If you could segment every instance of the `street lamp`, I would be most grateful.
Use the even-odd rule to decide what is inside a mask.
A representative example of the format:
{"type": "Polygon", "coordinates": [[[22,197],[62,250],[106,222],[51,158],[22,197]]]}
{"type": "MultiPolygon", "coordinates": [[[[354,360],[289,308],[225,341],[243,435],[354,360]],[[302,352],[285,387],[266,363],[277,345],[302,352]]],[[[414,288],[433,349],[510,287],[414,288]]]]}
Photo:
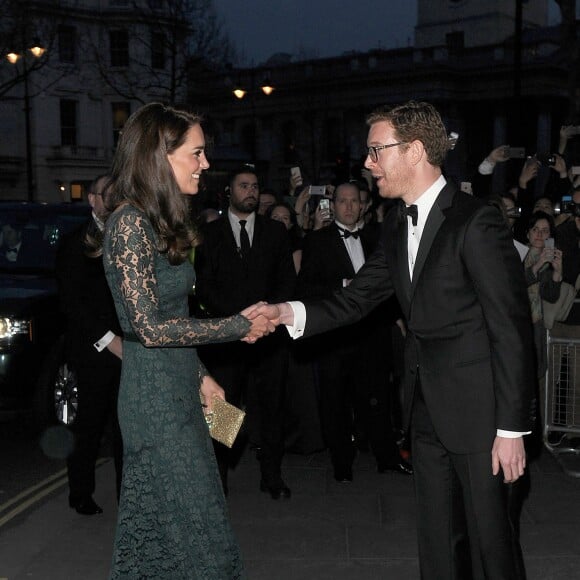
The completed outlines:
{"type": "MultiPolygon", "coordinates": [[[[33,201],[35,197],[36,187],[33,170],[32,155],[31,124],[31,108],[28,79],[30,72],[27,65],[26,56],[26,51],[22,54],[12,51],[6,55],[7,61],[15,66],[21,60],[22,64],[24,91],[25,136],[26,158],[27,190],[28,201],[33,201]]],[[[28,50],[33,57],[37,59],[41,58],[47,50],[41,46],[37,39],[32,45],[28,50]]]]}
{"type": "MultiPolygon", "coordinates": [[[[250,71],[250,86],[249,91],[245,89],[239,80],[232,92],[238,100],[242,100],[245,96],[249,94],[251,110],[252,128],[252,137],[251,141],[252,151],[252,162],[256,163],[257,137],[257,127],[256,110],[255,95],[256,91],[255,76],[255,69],[251,68],[250,71]]],[[[275,89],[270,80],[269,75],[265,75],[259,88],[265,96],[270,96],[275,89]]]]}

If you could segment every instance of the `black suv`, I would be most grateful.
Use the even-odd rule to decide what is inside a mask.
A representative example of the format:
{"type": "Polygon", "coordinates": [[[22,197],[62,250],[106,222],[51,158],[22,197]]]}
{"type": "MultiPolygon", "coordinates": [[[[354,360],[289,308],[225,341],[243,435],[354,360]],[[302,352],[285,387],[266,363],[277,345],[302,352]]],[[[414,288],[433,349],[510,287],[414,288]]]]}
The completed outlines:
{"type": "Polygon", "coordinates": [[[69,423],[74,419],[76,388],[75,381],[63,358],[63,320],[60,311],[54,268],[57,246],[63,234],[79,227],[90,216],[90,208],[87,204],[73,203],[51,204],[16,202],[0,202],[0,414],[23,410],[33,410],[40,424],[58,422],[69,423]]]}

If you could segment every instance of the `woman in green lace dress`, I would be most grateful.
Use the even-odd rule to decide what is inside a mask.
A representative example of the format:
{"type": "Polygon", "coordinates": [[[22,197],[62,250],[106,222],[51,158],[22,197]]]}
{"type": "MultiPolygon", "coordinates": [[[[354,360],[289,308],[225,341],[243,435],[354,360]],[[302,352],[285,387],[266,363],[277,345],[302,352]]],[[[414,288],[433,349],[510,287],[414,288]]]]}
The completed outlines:
{"type": "Polygon", "coordinates": [[[189,224],[187,202],[183,194],[197,194],[200,173],[209,167],[204,150],[204,137],[198,117],[153,102],[137,111],[125,124],[113,162],[111,187],[107,204],[111,212],[107,220],[103,249],[105,271],[124,333],[122,374],[118,405],[124,448],[124,468],[111,575],[111,579],[228,580],[244,577],[239,548],[232,534],[212,446],[204,418],[199,391],[209,409],[214,395],[223,398],[223,392],[199,361],[194,346],[242,339],[251,343],[270,330],[264,319],[248,320],[250,310],[228,318],[201,321],[189,317],[187,295],[194,282],[194,271],[186,256],[197,241],[189,224]]]}

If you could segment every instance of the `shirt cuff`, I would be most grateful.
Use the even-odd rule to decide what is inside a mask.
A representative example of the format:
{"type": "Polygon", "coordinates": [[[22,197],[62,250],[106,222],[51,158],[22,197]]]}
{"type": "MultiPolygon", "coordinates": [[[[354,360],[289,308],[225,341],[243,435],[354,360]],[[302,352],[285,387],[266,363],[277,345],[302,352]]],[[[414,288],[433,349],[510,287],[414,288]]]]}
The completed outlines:
{"type": "Polygon", "coordinates": [[[531,431],[521,432],[508,431],[500,429],[497,429],[497,433],[496,433],[498,437],[509,438],[517,438],[531,433],[531,431]]]}
{"type": "Polygon", "coordinates": [[[495,166],[495,162],[491,161],[487,158],[485,158],[479,166],[478,169],[479,173],[483,175],[488,175],[492,174],[495,166]]]}
{"type": "Polygon", "coordinates": [[[289,301],[288,303],[292,309],[294,314],[294,325],[285,325],[288,331],[291,338],[295,339],[299,338],[303,336],[306,322],[306,311],[305,307],[303,303],[298,301],[289,301]]]}
{"type": "Polygon", "coordinates": [[[112,341],[116,335],[112,331],[108,331],[106,334],[93,344],[94,348],[99,352],[103,351],[112,341]]]}

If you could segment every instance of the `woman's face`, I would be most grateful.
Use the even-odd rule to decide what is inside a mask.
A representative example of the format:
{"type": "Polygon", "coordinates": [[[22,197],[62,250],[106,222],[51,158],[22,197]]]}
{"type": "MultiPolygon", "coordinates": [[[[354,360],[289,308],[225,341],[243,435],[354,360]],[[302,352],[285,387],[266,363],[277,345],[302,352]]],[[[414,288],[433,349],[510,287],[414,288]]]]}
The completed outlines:
{"type": "Polygon", "coordinates": [[[550,199],[546,198],[539,198],[536,202],[533,208],[533,212],[540,211],[548,214],[553,215],[554,213],[553,205],[550,199]]]}
{"type": "Polygon", "coordinates": [[[291,216],[289,211],[287,207],[282,206],[278,206],[273,209],[270,217],[274,220],[282,222],[285,226],[288,231],[292,227],[291,216]]]}
{"type": "Polygon", "coordinates": [[[209,163],[205,155],[205,141],[203,131],[200,125],[194,125],[187,131],[184,143],[171,153],[167,155],[170,164],[172,168],[179,187],[182,193],[190,195],[194,195],[198,193],[200,176],[203,171],[209,168],[209,163]]]}
{"type": "Polygon", "coordinates": [[[550,237],[550,226],[547,220],[541,219],[536,222],[528,232],[527,236],[531,247],[539,249],[544,249],[546,239],[550,237]]]}

